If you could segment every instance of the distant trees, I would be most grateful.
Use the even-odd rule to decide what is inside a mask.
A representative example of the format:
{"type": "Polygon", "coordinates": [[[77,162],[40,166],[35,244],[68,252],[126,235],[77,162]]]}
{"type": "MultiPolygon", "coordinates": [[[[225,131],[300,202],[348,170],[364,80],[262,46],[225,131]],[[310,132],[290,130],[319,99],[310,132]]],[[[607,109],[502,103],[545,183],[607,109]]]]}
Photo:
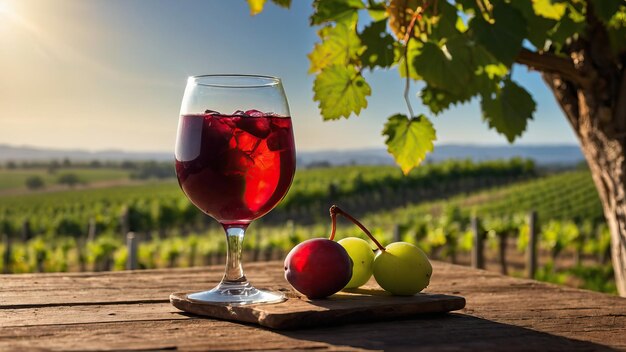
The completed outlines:
{"type": "Polygon", "coordinates": [[[25,180],[25,184],[28,189],[31,190],[37,190],[45,187],[45,183],[43,178],[39,176],[30,176],[25,180]]]}
{"type": "Polygon", "coordinates": [[[83,183],[83,181],[76,174],[72,173],[67,173],[60,175],[57,179],[57,183],[62,185],[66,185],[70,187],[73,187],[79,184],[83,183]]]}
{"type": "Polygon", "coordinates": [[[162,179],[166,178],[175,177],[175,171],[172,162],[161,162],[149,161],[147,162],[135,163],[133,170],[131,174],[131,178],[143,180],[153,178],[162,179]]]}

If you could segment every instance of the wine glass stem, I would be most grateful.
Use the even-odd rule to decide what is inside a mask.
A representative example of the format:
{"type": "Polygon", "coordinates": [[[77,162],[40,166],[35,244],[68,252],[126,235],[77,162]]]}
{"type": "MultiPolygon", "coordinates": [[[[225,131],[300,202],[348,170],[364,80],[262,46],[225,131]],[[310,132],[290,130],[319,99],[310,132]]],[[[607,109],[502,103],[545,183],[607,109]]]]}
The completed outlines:
{"type": "Polygon", "coordinates": [[[242,264],[242,258],[243,242],[247,225],[223,225],[226,232],[227,246],[227,251],[226,266],[224,276],[221,282],[226,283],[240,284],[248,282],[244,274],[242,264]]]}

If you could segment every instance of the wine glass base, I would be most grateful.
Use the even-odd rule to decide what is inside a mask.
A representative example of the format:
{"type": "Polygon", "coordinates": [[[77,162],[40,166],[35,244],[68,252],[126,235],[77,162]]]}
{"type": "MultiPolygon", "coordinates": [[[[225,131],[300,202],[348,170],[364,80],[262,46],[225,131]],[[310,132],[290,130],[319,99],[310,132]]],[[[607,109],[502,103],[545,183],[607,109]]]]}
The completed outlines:
{"type": "Polygon", "coordinates": [[[208,291],[197,292],[188,294],[187,298],[192,301],[198,303],[216,304],[239,305],[270,303],[279,303],[285,301],[286,297],[282,293],[260,290],[255,288],[247,282],[243,283],[228,283],[222,282],[216,287],[208,291]]]}

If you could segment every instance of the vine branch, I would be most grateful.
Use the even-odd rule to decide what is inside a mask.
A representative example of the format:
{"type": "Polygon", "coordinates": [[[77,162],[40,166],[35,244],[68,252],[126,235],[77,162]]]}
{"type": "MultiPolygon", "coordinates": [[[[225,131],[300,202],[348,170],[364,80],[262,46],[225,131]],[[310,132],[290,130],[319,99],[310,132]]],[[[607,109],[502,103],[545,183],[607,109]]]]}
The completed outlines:
{"type": "Polygon", "coordinates": [[[410,22],[407,28],[404,38],[405,46],[403,55],[404,59],[405,72],[406,76],[405,82],[404,97],[409,113],[409,118],[414,118],[414,113],[410,101],[409,93],[410,91],[410,77],[408,57],[408,53],[409,43],[412,38],[413,33],[415,25],[417,19],[420,18],[425,9],[429,6],[425,2],[424,7],[418,6],[415,10],[413,14],[410,22]]]}
{"type": "Polygon", "coordinates": [[[583,76],[576,68],[571,60],[554,55],[550,53],[540,53],[529,50],[525,48],[522,48],[515,60],[517,63],[522,64],[539,71],[547,73],[554,73],[558,74],[564,78],[583,87],[589,87],[591,83],[589,79],[583,76]]]}
{"type": "Polygon", "coordinates": [[[409,118],[413,118],[414,114],[410,101],[409,93],[410,89],[410,77],[408,59],[408,42],[407,40],[404,52],[405,73],[406,75],[404,93],[404,97],[409,113],[409,118]]]}

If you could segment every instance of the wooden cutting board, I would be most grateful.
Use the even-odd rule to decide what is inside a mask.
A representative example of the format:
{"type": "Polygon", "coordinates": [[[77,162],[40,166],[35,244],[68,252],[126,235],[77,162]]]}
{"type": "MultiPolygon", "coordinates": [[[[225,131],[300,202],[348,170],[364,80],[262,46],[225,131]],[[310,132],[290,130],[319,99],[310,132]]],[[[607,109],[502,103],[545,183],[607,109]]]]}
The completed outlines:
{"type": "Polygon", "coordinates": [[[388,320],[412,317],[420,314],[437,313],[443,313],[461,309],[465,307],[465,298],[458,296],[428,293],[420,293],[414,296],[406,297],[393,296],[380,289],[356,289],[349,292],[343,291],[325,299],[310,300],[294,291],[283,292],[287,297],[286,301],[275,304],[264,304],[239,306],[199,303],[189,300],[186,293],[175,293],[170,296],[170,301],[176,308],[189,313],[220,319],[256,324],[273,329],[291,329],[352,323],[369,321],[388,320]]]}

